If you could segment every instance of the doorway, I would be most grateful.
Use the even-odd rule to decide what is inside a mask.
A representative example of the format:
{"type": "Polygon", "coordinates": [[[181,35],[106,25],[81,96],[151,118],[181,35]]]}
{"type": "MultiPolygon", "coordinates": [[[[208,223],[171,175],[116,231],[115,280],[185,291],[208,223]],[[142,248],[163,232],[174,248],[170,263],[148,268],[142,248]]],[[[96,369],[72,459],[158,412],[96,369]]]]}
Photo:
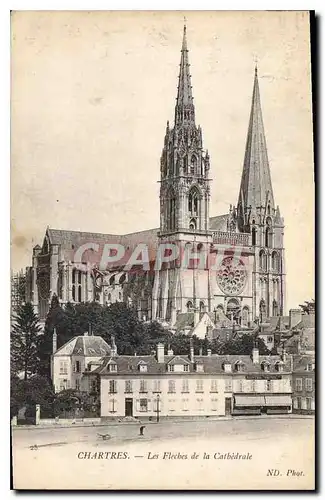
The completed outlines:
{"type": "Polygon", "coordinates": [[[229,415],[231,414],[232,406],[232,398],[227,397],[226,399],[225,397],[225,415],[229,415]]]}
{"type": "Polygon", "coordinates": [[[133,399],[131,398],[126,398],[125,401],[125,416],[133,416],[133,399]]]}

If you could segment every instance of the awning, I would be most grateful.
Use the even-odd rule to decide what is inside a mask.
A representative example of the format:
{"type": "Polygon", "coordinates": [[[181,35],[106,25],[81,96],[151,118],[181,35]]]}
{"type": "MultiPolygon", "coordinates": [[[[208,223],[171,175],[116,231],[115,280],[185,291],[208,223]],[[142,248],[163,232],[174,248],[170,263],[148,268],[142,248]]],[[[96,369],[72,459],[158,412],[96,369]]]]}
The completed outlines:
{"type": "Polygon", "coordinates": [[[250,395],[241,396],[237,396],[236,394],[235,399],[235,405],[237,406],[246,407],[265,406],[265,403],[264,396],[259,395],[255,395],[249,396],[250,395]]]}
{"type": "Polygon", "coordinates": [[[291,406],[292,402],[291,396],[287,395],[277,395],[273,396],[265,396],[266,404],[266,406],[291,406]]]}

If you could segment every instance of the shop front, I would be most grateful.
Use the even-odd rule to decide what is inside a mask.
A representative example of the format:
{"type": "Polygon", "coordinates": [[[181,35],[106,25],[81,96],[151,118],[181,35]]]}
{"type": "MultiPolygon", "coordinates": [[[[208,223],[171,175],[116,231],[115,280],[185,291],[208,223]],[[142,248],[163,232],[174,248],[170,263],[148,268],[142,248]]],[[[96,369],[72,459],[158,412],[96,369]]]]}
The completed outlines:
{"type": "Polygon", "coordinates": [[[250,415],[273,414],[286,414],[291,412],[292,407],[291,394],[267,394],[269,395],[261,394],[257,395],[247,394],[235,394],[232,415],[250,415]]]}

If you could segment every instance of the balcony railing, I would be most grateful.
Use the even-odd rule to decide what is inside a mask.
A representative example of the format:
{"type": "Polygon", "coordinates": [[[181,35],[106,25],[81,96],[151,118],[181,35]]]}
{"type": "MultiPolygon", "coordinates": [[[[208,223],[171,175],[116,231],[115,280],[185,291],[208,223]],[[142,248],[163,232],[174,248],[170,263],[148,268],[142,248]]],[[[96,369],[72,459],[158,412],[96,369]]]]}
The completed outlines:
{"type": "Polygon", "coordinates": [[[246,233],[232,233],[220,231],[217,231],[213,232],[213,241],[214,243],[223,244],[234,245],[249,246],[250,244],[250,234],[246,233]]]}

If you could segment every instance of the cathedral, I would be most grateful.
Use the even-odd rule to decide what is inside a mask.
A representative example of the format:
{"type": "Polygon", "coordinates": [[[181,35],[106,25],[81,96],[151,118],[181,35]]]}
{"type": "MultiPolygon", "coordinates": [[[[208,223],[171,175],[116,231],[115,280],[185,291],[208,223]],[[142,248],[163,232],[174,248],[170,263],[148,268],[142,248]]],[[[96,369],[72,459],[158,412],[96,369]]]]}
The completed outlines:
{"type": "Polygon", "coordinates": [[[200,315],[207,313],[246,327],[272,316],[282,316],[285,312],[284,223],[279,207],[275,205],[262,116],[257,67],[255,71],[252,99],[242,174],[237,205],[230,206],[228,214],[210,216],[210,192],[212,172],[208,151],[203,148],[203,131],[196,121],[192,91],[186,28],[184,26],[176,104],[173,124],[167,123],[160,163],[160,227],[124,235],[91,233],[47,228],[42,245],[36,245],[33,249],[32,265],[26,269],[27,300],[31,302],[41,319],[45,319],[53,294],[57,295],[61,304],[97,301],[103,305],[121,301],[136,309],[140,318],[146,320],[156,320],[173,328],[181,314],[191,312],[200,315]],[[104,271],[99,265],[101,249],[108,243],[123,245],[128,256],[139,245],[147,245],[150,265],[147,269],[125,269],[125,259],[110,263],[104,271]],[[190,251],[191,261],[186,267],[178,257],[158,268],[153,265],[160,245],[175,245],[181,252],[190,251]],[[75,252],[84,245],[85,249],[79,262],[75,252]],[[96,244],[96,251],[86,244],[90,242],[96,244]]]}

